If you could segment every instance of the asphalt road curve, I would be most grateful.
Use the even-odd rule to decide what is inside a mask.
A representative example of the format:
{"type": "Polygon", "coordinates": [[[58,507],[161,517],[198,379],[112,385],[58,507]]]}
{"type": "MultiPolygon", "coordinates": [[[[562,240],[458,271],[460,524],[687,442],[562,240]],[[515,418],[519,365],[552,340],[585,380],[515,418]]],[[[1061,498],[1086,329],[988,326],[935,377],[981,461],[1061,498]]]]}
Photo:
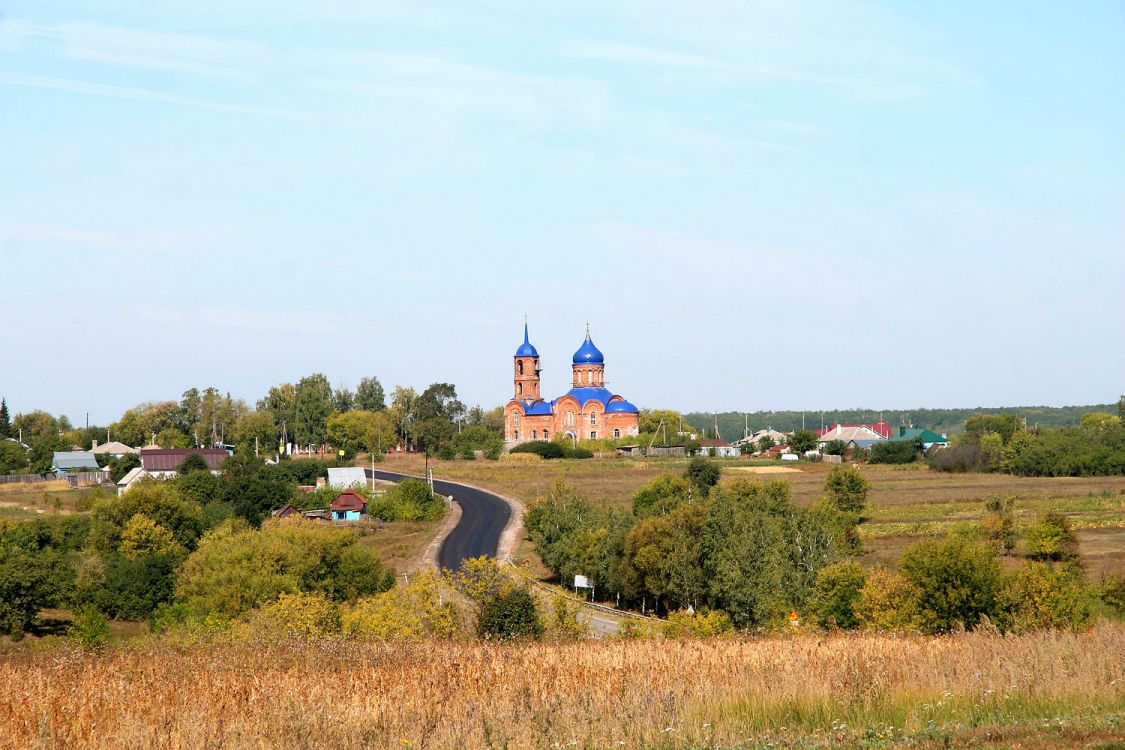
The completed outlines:
{"type": "MultiPolygon", "coordinates": [[[[507,503],[494,494],[448,481],[434,480],[434,488],[437,493],[447,496],[452,495],[462,508],[462,515],[457,525],[444,541],[437,556],[440,567],[456,571],[460,569],[461,561],[470,558],[496,555],[500,536],[510,517],[511,511],[507,503]]],[[[382,480],[397,481],[404,479],[407,475],[377,470],[366,469],[367,476],[382,480]]]]}

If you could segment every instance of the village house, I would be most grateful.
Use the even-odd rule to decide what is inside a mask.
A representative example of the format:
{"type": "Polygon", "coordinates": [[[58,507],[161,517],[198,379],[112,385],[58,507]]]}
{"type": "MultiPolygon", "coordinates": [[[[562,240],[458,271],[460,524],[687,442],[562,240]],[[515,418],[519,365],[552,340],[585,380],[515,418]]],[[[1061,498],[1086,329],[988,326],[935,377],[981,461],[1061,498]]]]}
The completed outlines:
{"type": "Polygon", "coordinates": [[[230,455],[227,450],[219,448],[200,448],[178,449],[146,448],[140,450],[142,467],[147,473],[155,478],[163,479],[175,477],[180,466],[189,455],[200,455],[212,473],[218,473],[221,465],[230,455]]]}
{"type": "Polygon", "coordinates": [[[131,447],[117,441],[112,441],[99,445],[97,440],[93,440],[91,451],[95,456],[102,456],[114,458],[119,458],[127,454],[134,454],[139,452],[138,449],[131,447]]]}
{"type": "Polygon", "coordinates": [[[366,499],[353,489],[347,489],[335,498],[330,505],[331,516],[333,521],[359,521],[366,510],[366,499]]]}
{"type": "Polygon", "coordinates": [[[89,451],[59,451],[53,453],[52,464],[52,471],[60,475],[88,471],[96,471],[100,469],[94,454],[89,451]]]}

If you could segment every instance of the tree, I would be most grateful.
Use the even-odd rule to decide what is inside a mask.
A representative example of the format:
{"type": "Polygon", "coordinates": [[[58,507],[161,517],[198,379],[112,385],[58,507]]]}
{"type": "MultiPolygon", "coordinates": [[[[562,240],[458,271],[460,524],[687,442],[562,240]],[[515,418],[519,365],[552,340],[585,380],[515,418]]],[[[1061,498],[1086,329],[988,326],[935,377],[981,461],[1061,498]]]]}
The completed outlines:
{"type": "Polygon", "coordinates": [[[488,600],[482,608],[478,623],[478,633],[481,637],[501,639],[526,638],[537,639],[542,635],[544,628],[535,600],[529,591],[523,588],[515,588],[499,593],[488,600]]]}
{"type": "Polygon", "coordinates": [[[10,414],[5,399],[0,398],[0,439],[5,438],[13,437],[12,432],[12,426],[10,418],[10,414]]]}
{"type": "Polygon", "coordinates": [[[707,517],[707,509],[703,503],[680,506],[665,516],[654,516],[640,520],[628,533],[625,542],[624,575],[627,588],[644,592],[655,598],[657,607],[662,599],[667,609],[699,606],[707,593],[702,562],[702,539],[707,517]]]}
{"type": "Polygon", "coordinates": [[[948,632],[959,627],[973,629],[984,616],[996,618],[1001,569],[995,551],[990,545],[959,535],[954,535],[944,540],[926,540],[915,544],[904,553],[900,563],[901,572],[914,587],[916,594],[916,611],[922,630],[931,634],[948,632]]]}
{"type": "Polygon", "coordinates": [[[186,499],[203,506],[222,500],[222,479],[208,471],[197,470],[185,473],[181,472],[173,481],[176,490],[186,499]]]}
{"type": "Polygon", "coordinates": [[[28,452],[18,441],[0,437],[0,474],[16,473],[27,468],[28,464],[28,452]]]}
{"type": "Polygon", "coordinates": [[[1007,629],[1018,633],[1044,629],[1083,629],[1093,622],[1092,595],[1079,574],[1072,570],[1040,562],[1030,562],[1006,578],[999,597],[1001,612],[1001,624],[1007,629]]]}
{"type": "Polygon", "coordinates": [[[17,414],[12,423],[11,432],[15,435],[22,432],[22,439],[25,444],[31,445],[36,439],[48,436],[57,436],[61,429],[59,421],[47,412],[41,410],[37,410],[24,414],[17,414]]]}
{"type": "Polygon", "coordinates": [[[915,588],[903,575],[881,566],[877,566],[865,572],[865,581],[857,600],[853,605],[853,610],[860,625],[868,630],[891,631],[911,631],[917,629],[916,603],[917,595],[915,588]]]}
{"type": "Polygon", "coordinates": [[[764,452],[775,446],[776,444],[773,438],[769,435],[765,435],[757,442],[757,450],[760,452],[764,452]]]}
{"type": "Polygon", "coordinates": [[[989,433],[999,434],[1003,443],[1007,444],[1014,434],[1022,428],[1021,420],[1016,414],[1011,413],[999,415],[976,415],[969,418],[966,422],[964,433],[964,437],[967,441],[974,442],[979,441],[980,436],[989,433]]]}
{"type": "Polygon", "coordinates": [[[355,393],[354,408],[372,412],[378,412],[386,409],[384,389],[377,377],[365,377],[360,380],[355,393]]]}
{"type": "Polygon", "coordinates": [[[1014,515],[1015,495],[1004,498],[996,496],[986,501],[985,512],[981,521],[981,528],[983,536],[995,544],[998,550],[1003,552],[1004,556],[1010,556],[1017,542],[1017,534],[1014,515]]]}
{"type": "Polygon", "coordinates": [[[858,468],[837,466],[831,470],[826,480],[824,488],[827,495],[839,510],[852,514],[859,514],[864,510],[868,491],[870,486],[858,468]]]}
{"type": "Polygon", "coordinates": [[[236,514],[255,526],[260,524],[263,518],[269,511],[282,505],[294,494],[296,484],[278,472],[268,470],[263,460],[248,454],[237,454],[223,461],[222,490],[222,500],[232,506],[236,514]]]}
{"type": "Polygon", "coordinates": [[[1071,527],[1069,519],[1063,514],[1051,512],[1043,515],[1035,523],[1028,527],[1025,533],[1028,556],[1035,560],[1073,563],[1078,560],[1078,540],[1071,527]]]}
{"type": "Polygon", "coordinates": [[[178,474],[182,475],[197,471],[202,471],[209,472],[210,468],[205,459],[199,453],[192,453],[187,455],[177,468],[178,474]]]}
{"type": "Polygon", "coordinates": [[[256,449],[262,453],[269,454],[275,453],[278,449],[280,434],[280,429],[273,412],[266,408],[247,412],[238,417],[234,424],[233,435],[238,450],[245,452],[252,452],[256,449]]]}
{"type": "Polygon", "coordinates": [[[815,620],[820,627],[827,629],[855,629],[861,624],[855,609],[866,581],[866,575],[862,567],[853,562],[842,562],[826,566],[820,570],[817,576],[815,591],[811,604],[815,620]]]}
{"type": "Polygon", "coordinates": [[[32,472],[41,474],[51,472],[54,452],[66,450],[69,446],[59,434],[44,433],[36,436],[30,443],[29,458],[32,472]]]}
{"type": "Polygon", "coordinates": [[[342,387],[334,390],[332,399],[334,412],[341,413],[347,412],[355,408],[355,396],[349,389],[342,387]]]}
{"type": "Polygon", "coordinates": [[[395,441],[394,425],[389,415],[384,412],[375,412],[356,409],[348,412],[331,415],[326,424],[326,434],[329,442],[353,455],[359,451],[384,452],[393,446],[395,441]]]}
{"type": "Polygon", "coordinates": [[[693,486],[686,477],[674,475],[661,475],[635,493],[632,500],[632,507],[633,515],[640,518],[656,515],[666,515],[681,505],[689,501],[693,486]]]}
{"type": "Polygon", "coordinates": [[[118,551],[126,557],[134,559],[150,555],[176,551],[182,549],[177,543],[170,529],[154,521],[146,515],[138,513],[126,523],[121,532],[121,541],[118,551]]]}
{"type": "Polygon", "coordinates": [[[333,393],[327,377],[318,372],[300,379],[296,386],[294,405],[293,439],[299,445],[319,444],[325,441],[327,420],[333,409],[333,393]]]}
{"type": "Polygon", "coordinates": [[[382,565],[377,554],[370,547],[361,544],[354,531],[310,524],[300,519],[285,519],[269,523],[260,531],[231,524],[219,527],[208,535],[184,563],[176,581],[176,594],[192,614],[202,616],[214,614],[231,617],[237,616],[261,604],[275,600],[283,593],[303,592],[323,595],[334,601],[347,601],[385,591],[394,585],[394,574],[382,565]]]}
{"type": "Polygon", "coordinates": [[[108,464],[110,471],[110,478],[115,483],[121,481],[133,468],[137,468],[141,466],[141,459],[139,453],[126,453],[121,456],[111,459],[108,464]]]}
{"type": "Polygon", "coordinates": [[[816,449],[818,443],[818,439],[815,432],[811,430],[798,430],[790,437],[789,442],[790,449],[799,455],[803,455],[806,451],[810,451],[816,449]]]}
{"type": "Polygon", "coordinates": [[[694,457],[689,463],[684,473],[684,477],[691,483],[700,497],[705,497],[718,482],[721,476],[721,467],[714,462],[701,457],[694,457]]]}
{"type": "Polygon", "coordinates": [[[837,439],[827,442],[823,449],[823,452],[828,455],[833,455],[844,456],[847,451],[847,445],[844,441],[837,439]]]}
{"type": "Polygon", "coordinates": [[[433,383],[417,399],[415,405],[416,435],[422,447],[428,451],[434,451],[451,439],[455,431],[455,421],[464,416],[464,406],[457,398],[455,386],[448,383],[433,383]]]}
{"type": "Polygon", "coordinates": [[[37,556],[19,548],[0,546],[0,632],[20,637],[34,621],[40,608],[46,605],[49,594],[48,575],[37,556]]]}
{"type": "Polygon", "coordinates": [[[917,459],[921,447],[919,443],[906,440],[877,441],[870,449],[870,462],[877,464],[906,464],[911,463],[917,459]]]}
{"type": "Polygon", "coordinates": [[[96,549],[104,553],[118,552],[122,544],[124,531],[131,522],[136,523],[135,516],[140,515],[170,531],[175,542],[186,550],[194,549],[204,529],[202,508],[198,504],[183,498],[172,483],[146,480],[137,484],[119,498],[113,496],[97,500],[91,512],[90,544],[96,549]]]}
{"type": "Polygon", "coordinates": [[[294,442],[296,402],[296,387],[289,383],[271,387],[265,397],[257,402],[257,410],[265,411],[273,415],[275,425],[280,428],[278,432],[286,442],[294,442]]]}

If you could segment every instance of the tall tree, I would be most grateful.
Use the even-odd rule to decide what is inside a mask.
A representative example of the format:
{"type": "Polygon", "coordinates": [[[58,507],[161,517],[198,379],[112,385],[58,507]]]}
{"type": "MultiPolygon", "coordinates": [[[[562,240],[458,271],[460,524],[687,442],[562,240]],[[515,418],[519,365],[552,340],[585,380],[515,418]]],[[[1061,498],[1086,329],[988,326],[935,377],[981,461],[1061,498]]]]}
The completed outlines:
{"type": "Polygon", "coordinates": [[[386,409],[384,388],[376,376],[362,378],[357,387],[354,398],[354,408],[369,411],[381,411],[386,409]]]}
{"type": "Polygon", "coordinates": [[[11,437],[11,431],[12,427],[8,408],[4,399],[0,397],[0,438],[4,438],[11,437]]]}
{"type": "Polygon", "coordinates": [[[464,406],[457,398],[455,386],[448,383],[433,383],[418,397],[416,405],[417,436],[425,450],[434,450],[449,441],[456,430],[455,421],[463,417],[465,412],[464,406]]]}
{"type": "Polygon", "coordinates": [[[326,424],[328,416],[332,413],[332,388],[326,376],[320,373],[315,373],[301,379],[297,384],[295,394],[293,435],[296,442],[302,445],[323,443],[326,437],[326,424]]]}
{"type": "Polygon", "coordinates": [[[333,393],[333,408],[335,412],[344,413],[352,410],[355,406],[355,396],[350,390],[345,387],[339,387],[333,393]]]}

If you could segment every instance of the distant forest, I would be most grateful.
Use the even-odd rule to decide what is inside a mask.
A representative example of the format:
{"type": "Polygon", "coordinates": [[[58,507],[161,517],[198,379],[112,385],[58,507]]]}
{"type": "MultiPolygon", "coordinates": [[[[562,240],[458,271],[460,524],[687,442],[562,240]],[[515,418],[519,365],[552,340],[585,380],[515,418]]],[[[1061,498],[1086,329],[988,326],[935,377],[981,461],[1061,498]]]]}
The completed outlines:
{"type": "Polygon", "coordinates": [[[721,437],[729,441],[741,438],[747,421],[751,432],[769,427],[784,432],[801,429],[803,416],[806,429],[818,429],[822,424],[845,423],[871,423],[882,418],[893,426],[907,426],[924,427],[939,433],[950,434],[962,432],[967,419],[976,414],[1014,414],[1026,420],[1028,427],[1058,427],[1078,424],[1083,414],[1093,411],[1117,412],[1117,404],[1053,407],[1040,406],[1002,407],[985,407],[950,409],[852,409],[816,411],[769,411],[747,412],[701,413],[685,413],[684,417],[694,428],[713,437],[713,424],[717,418],[721,437]]]}

